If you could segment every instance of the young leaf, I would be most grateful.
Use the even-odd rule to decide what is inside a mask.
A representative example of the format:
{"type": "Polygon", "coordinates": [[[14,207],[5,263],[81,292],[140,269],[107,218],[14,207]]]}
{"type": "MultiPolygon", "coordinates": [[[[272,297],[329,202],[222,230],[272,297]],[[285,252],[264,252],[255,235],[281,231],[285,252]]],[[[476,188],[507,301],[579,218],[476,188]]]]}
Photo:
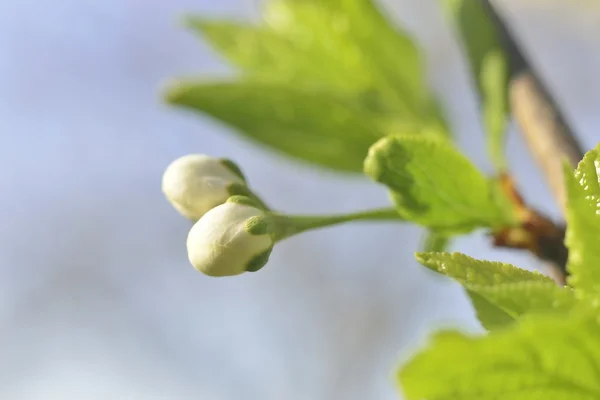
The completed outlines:
{"type": "Polygon", "coordinates": [[[383,128],[380,121],[374,114],[355,106],[352,102],[326,91],[312,90],[294,86],[253,81],[234,83],[183,83],[172,85],[167,94],[167,101],[184,107],[201,111],[236,128],[238,132],[260,143],[294,157],[342,171],[359,172],[370,145],[383,135],[383,128]]]}
{"type": "Polygon", "coordinates": [[[600,326],[596,314],[585,311],[576,311],[567,316],[543,315],[527,318],[507,329],[491,333],[484,337],[475,337],[449,331],[437,334],[427,349],[418,354],[398,372],[398,381],[407,400],[446,400],[450,399],[491,400],[503,399],[518,400],[540,399],[549,400],[590,400],[600,398],[600,326]]]}
{"type": "Polygon", "coordinates": [[[370,0],[270,0],[263,14],[264,21],[258,25],[219,21],[210,21],[195,17],[187,18],[188,25],[201,34],[232,63],[241,69],[240,88],[232,86],[220,87],[228,93],[215,93],[217,85],[206,87],[190,82],[183,97],[181,86],[170,90],[167,95],[168,101],[208,114],[233,126],[246,137],[297,158],[319,165],[342,171],[358,172],[369,145],[385,133],[396,131],[418,133],[433,125],[438,133],[448,134],[437,104],[423,77],[424,70],[418,50],[407,34],[392,27],[370,0]],[[233,104],[223,101],[224,97],[233,100],[233,104]],[[277,133],[268,129],[283,128],[277,133]],[[267,124],[267,132],[262,131],[267,124]]]}
{"type": "Polygon", "coordinates": [[[565,174],[567,197],[567,221],[566,244],[569,250],[569,256],[567,268],[570,273],[568,283],[575,288],[585,291],[591,294],[600,294],[600,248],[599,244],[600,232],[600,145],[594,149],[588,152],[578,166],[574,174],[566,167],[565,174]]]}
{"type": "MultiPolygon", "coordinates": [[[[354,43],[345,38],[335,38],[337,42],[329,44],[329,53],[321,40],[306,44],[306,38],[293,30],[276,31],[266,24],[256,26],[228,21],[215,21],[197,17],[190,17],[187,21],[189,26],[198,32],[235,66],[240,68],[244,79],[256,79],[302,86],[318,86],[349,95],[367,91],[376,86],[372,71],[368,70],[361,59],[357,57],[354,43]],[[335,61],[331,58],[336,55],[346,55],[335,61]],[[351,64],[353,58],[360,61],[351,64]]],[[[385,106],[386,102],[379,100],[379,106],[385,106]]],[[[381,92],[376,95],[381,98],[381,92]]],[[[330,36],[327,40],[333,40],[330,36]]]]}
{"type": "Polygon", "coordinates": [[[515,319],[505,311],[474,291],[466,290],[477,317],[483,327],[489,331],[503,328],[515,321],[515,319]]]}
{"type": "Polygon", "coordinates": [[[553,282],[541,281],[525,281],[519,282],[490,285],[484,285],[464,284],[469,290],[478,294],[494,305],[506,312],[511,318],[516,319],[529,314],[550,313],[564,313],[568,311],[578,304],[574,291],[570,288],[560,287],[553,282]]]}
{"type": "Polygon", "coordinates": [[[459,253],[417,253],[417,259],[421,264],[435,271],[455,279],[464,286],[476,311],[478,318],[486,330],[494,330],[503,327],[526,314],[548,312],[563,312],[574,306],[576,301],[572,290],[559,287],[549,278],[539,273],[527,271],[508,264],[477,260],[459,253]]]}
{"type": "Polygon", "coordinates": [[[340,66],[336,72],[341,73],[349,80],[354,80],[358,77],[349,70],[343,71],[347,65],[360,64],[363,70],[359,72],[371,77],[372,85],[400,111],[429,118],[436,109],[426,82],[421,56],[411,37],[406,33],[392,26],[377,8],[372,0],[307,0],[303,1],[275,0],[270,3],[266,13],[266,22],[283,35],[294,35],[302,41],[320,49],[320,57],[317,62],[340,66]],[[349,51],[338,53],[336,49],[340,41],[347,42],[349,51]]]}
{"type": "Polygon", "coordinates": [[[531,272],[506,263],[477,260],[460,253],[417,253],[416,257],[419,262],[425,266],[435,271],[453,278],[465,285],[490,285],[528,281],[547,282],[556,285],[550,278],[537,272],[531,272]]]}
{"type": "Polygon", "coordinates": [[[264,77],[288,83],[322,85],[337,91],[352,92],[374,91],[384,104],[403,114],[411,112],[416,115],[422,111],[421,106],[431,101],[431,94],[425,82],[420,54],[413,41],[406,33],[392,27],[371,0],[333,0],[329,1],[313,0],[296,1],[292,0],[271,0],[266,3],[263,14],[264,22],[257,26],[232,22],[209,21],[196,17],[188,18],[188,25],[203,35],[209,42],[247,75],[264,77]]]}
{"type": "Polygon", "coordinates": [[[502,48],[496,28],[486,12],[482,1],[466,0],[444,0],[443,4],[451,20],[453,26],[458,30],[462,44],[467,56],[482,103],[483,118],[488,140],[488,151],[496,168],[502,170],[506,168],[506,161],[504,155],[504,137],[506,130],[507,117],[509,110],[508,95],[507,97],[509,73],[507,66],[507,58],[502,48]]]}
{"type": "Polygon", "coordinates": [[[364,163],[364,172],[376,181],[388,186],[399,213],[405,219],[438,231],[449,233],[468,232],[478,227],[489,227],[493,228],[509,226],[515,224],[515,215],[507,199],[494,182],[487,179],[468,159],[458,152],[452,144],[445,140],[436,140],[430,137],[397,135],[382,138],[371,147],[364,163]]]}

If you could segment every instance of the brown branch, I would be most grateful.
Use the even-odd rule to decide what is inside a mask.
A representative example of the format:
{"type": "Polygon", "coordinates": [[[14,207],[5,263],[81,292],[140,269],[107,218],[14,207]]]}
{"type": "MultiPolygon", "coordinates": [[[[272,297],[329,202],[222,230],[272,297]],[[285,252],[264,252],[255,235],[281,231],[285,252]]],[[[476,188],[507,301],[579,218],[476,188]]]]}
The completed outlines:
{"type": "Polygon", "coordinates": [[[568,256],[567,249],[564,245],[565,230],[563,226],[558,226],[550,219],[528,206],[517,190],[514,181],[510,175],[504,174],[499,177],[501,186],[510,199],[518,212],[520,225],[497,230],[493,232],[494,246],[526,250],[533,254],[546,263],[552,275],[559,284],[566,284],[565,268],[568,256]]]}
{"type": "Polygon", "coordinates": [[[514,115],[520,127],[521,132],[535,161],[544,173],[547,182],[564,216],[566,211],[566,202],[563,172],[563,159],[569,160],[574,169],[583,156],[578,144],[573,136],[569,134],[569,130],[552,104],[550,99],[543,94],[543,89],[533,74],[529,72],[514,77],[511,82],[510,91],[510,99],[514,115]]]}
{"type": "MultiPolygon", "coordinates": [[[[566,122],[559,108],[526,58],[517,41],[497,11],[492,0],[482,0],[486,13],[495,24],[503,47],[508,56],[510,73],[509,94],[511,109],[522,134],[535,161],[543,173],[561,210],[565,213],[565,194],[562,163],[565,158],[575,167],[583,156],[582,148],[566,122]]],[[[538,250],[537,256],[550,264],[558,281],[564,284],[566,272],[565,268],[567,256],[567,250],[564,245],[564,228],[556,226],[552,233],[538,237],[538,250]]],[[[549,221],[547,218],[535,213],[544,220],[549,221]]]]}

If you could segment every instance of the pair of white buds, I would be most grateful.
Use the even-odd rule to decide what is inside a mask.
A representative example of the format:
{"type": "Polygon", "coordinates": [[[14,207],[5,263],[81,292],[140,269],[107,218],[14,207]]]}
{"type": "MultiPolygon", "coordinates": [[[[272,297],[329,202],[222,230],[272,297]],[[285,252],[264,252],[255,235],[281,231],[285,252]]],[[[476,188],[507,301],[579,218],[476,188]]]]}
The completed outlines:
{"type": "Polygon", "coordinates": [[[162,190],[167,199],[179,213],[195,222],[187,237],[187,250],[189,260],[196,270],[210,276],[228,276],[237,275],[247,271],[257,271],[266,264],[275,243],[270,215],[263,205],[249,189],[245,177],[233,161],[198,154],[184,156],[172,162],[164,172],[162,182],[162,190]]]}

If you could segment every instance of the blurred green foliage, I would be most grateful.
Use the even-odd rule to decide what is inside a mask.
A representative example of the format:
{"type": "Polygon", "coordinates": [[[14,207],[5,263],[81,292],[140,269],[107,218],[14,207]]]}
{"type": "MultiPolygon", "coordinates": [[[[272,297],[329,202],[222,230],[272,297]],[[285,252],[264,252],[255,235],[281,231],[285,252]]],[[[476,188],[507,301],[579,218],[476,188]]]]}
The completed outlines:
{"type": "Polygon", "coordinates": [[[167,101],[214,117],[235,128],[237,132],[252,140],[295,158],[339,171],[360,173],[368,148],[379,138],[392,133],[402,132],[418,134],[433,131],[447,135],[448,131],[436,101],[425,81],[424,67],[419,50],[410,36],[389,23],[370,0],[273,0],[266,4],[262,23],[255,25],[230,21],[216,21],[193,17],[187,18],[187,24],[212,44],[239,72],[237,79],[224,82],[183,80],[172,85],[166,93],[167,101]]]}

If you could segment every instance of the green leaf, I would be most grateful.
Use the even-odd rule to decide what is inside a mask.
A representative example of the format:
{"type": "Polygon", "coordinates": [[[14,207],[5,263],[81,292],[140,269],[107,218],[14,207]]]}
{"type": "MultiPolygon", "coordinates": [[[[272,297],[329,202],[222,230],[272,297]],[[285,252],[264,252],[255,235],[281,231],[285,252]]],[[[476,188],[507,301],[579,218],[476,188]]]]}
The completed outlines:
{"type": "Polygon", "coordinates": [[[489,331],[500,329],[514,322],[516,318],[514,318],[501,308],[474,291],[466,290],[476,314],[477,318],[483,327],[489,331]]]}
{"type": "MultiPolygon", "coordinates": [[[[371,144],[384,135],[388,121],[383,121],[375,114],[364,109],[345,98],[336,96],[330,92],[268,82],[248,81],[235,83],[201,83],[183,82],[171,85],[166,96],[168,102],[194,110],[199,110],[235,128],[240,133],[287,155],[339,170],[357,172],[362,171],[363,161],[371,144]]],[[[414,132],[419,132],[419,127],[413,127],[414,132]]]]}
{"type": "MultiPolygon", "coordinates": [[[[367,71],[363,62],[351,63],[352,58],[358,58],[352,42],[342,41],[326,46],[321,41],[307,45],[297,33],[276,31],[267,25],[255,26],[227,21],[218,21],[206,20],[200,17],[190,17],[187,24],[200,33],[234,65],[240,68],[244,79],[255,79],[304,86],[317,86],[348,95],[352,95],[363,92],[367,93],[375,84],[372,71],[367,71]],[[348,55],[354,54],[354,57],[345,57],[335,62],[314,62],[318,60],[332,59],[331,48],[327,51],[322,47],[332,47],[334,51],[348,55]],[[352,74],[353,79],[349,79],[352,74]]],[[[380,99],[373,105],[384,106],[385,102],[380,99]]]]}
{"type": "Polygon", "coordinates": [[[575,288],[594,294],[600,294],[600,180],[599,176],[600,168],[600,145],[586,154],[574,173],[567,166],[564,172],[567,195],[567,229],[565,242],[569,250],[569,257],[566,269],[570,272],[568,283],[575,288]]]}
{"type": "Polygon", "coordinates": [[[421,106],[431,101],[431,96],[425,80],[421,56],[411,37],[403,31],[393,28],[370,0],[306,0],[302,1],[286,0],[272,0],[267,2],[263,14],[263,23],[257,26],[224,21],[210,21],[196,17],[188,18],[188,25],[200,33],[233,64],[242,68],[245,75],[266,77],[284,82],[305,85],[323,85],[346,93],[372,91],[385,103],[404,114],[412,112],[416,115],[430,110],[420,110],[421,106]]]}
{"type": "Polygon", "coordinates": [[[436,334],[427,349],[422,351],[398,372],[398,381],[407,400],[447,400],[451,399],[472,400],[497,400],[501,399],[520,400],[540,399],[549,400],[595,400],[600,398],[600,326],[596,313],[578,311],[566,315],[543,315],[527,318],[507,329],[491,333],[485,337],[469,336],[450,331],[436,334]]]}
{"type": "Polygon", "coordinates": [[[504,153],[504,145],[507,122],[507,117],[509,112],[508,91],[509,72],[507,66],[507,57],[503,50],[496,27],[486,12],[482,1],[464,0],[444,0],[443,4],[453,25],[459,33],[462,44],[467,56],[482,103],[483,118],[488,140],[488,151],[496,168],[500,170],[505,170],[507,165],[504,153]]]}
{"type": "Polygon", "coordinates": [[[448,233],[464,233],[479,227],[497,228],[515,225],[515,216],[508,200],[499,188],[496,182],[489,180],[447,140],[439,140],[422,136],[397,135],[383,138],[372,146],[364,163],[364,172],[376,181],[388,186],[399,213],[405,219],[438,231],[448,233]]]}
{"type": "Polygon", "coordinates": [[[565,312],[577,304],[572,289],[558,287],[555,282],[540,273],[527,271],[509,264],[477,260],[459,253],[417,253],[417,260],[425,266],[435,271],[455,279],[464,286],[476,311],[479,320],[486,329],[493,330],[501,328],[526,314],[550,312],[565,312]]]}
{"type": "Polygon", "coordinates": [[[554,313],[565,313],[574,307],[578,302],[574,292],[571,288],[560,287],[555,282],[539,281],[526,281],[520,282],[491,285],[466,285],[470,290],[479,294],[491,303],[499,307],[515,320],[527,314],[554,313]]]}
{"type": "Polygon", "coordinates": [[[479,260],[472,258],[460,253],[417,253],[416,257],[419,262],[425,266],[435,271],[453,278],[463,284],[474,285],[493,285],[497,284],[529,281],[548,282],[556,285],[550,278],[538,272],[531,272],[506,263],[479,260]]]}
{"type": "Polygon", "coordinates": [[[240,69],[239,86],[218,84],[203,86],[193,82],[182,83],[167,92],[167,101],[207,114],[232,126],[247,138],[299,159],[337,170],[349,172],[362,172],[362,162],[370,145],[378,138],[391,132],[421,133],[433,127],[437,134],[447,135],[448,131],[437,104],[426,82],[420,52],[408,34],[391,26],[371,0],[270,0],[266,5],[261,23],[256,25],[231,21],[212,21],[196,17],[187,17],[187,24],[211,43],[227,60],[240,69]],[[265,125],[280,132],[264,132],[265,125]],[[227,93],[215,93],[215,87],[221,88],[227,93]],[[233,102],[224,102],[225,97],[233,102]]]}

